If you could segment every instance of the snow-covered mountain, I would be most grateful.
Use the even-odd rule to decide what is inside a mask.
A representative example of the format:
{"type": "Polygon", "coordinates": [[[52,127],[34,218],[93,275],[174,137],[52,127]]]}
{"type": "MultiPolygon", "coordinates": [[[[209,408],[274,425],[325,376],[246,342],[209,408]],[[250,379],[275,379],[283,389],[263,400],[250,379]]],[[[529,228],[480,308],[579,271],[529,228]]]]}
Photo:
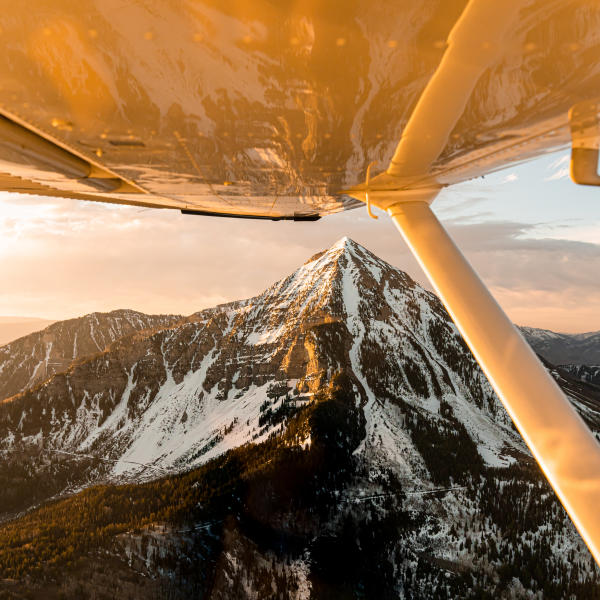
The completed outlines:
{"type": "MultiPolygon", "coordinates": [[[[365,414],[367,434],[360,451],[385,456],[405,479],[422,481],[425,469],[402,428],[395,427],[412,410],[437,418],[447,408],[475,441],[483,460],[494,467],[512,463],[516,452],[526,451],[505,413],[436,296],[422,289],[404,273],[389,266],[346,237],[256,298],[204,311],[175,327],[117,335],[118,340],[105,349],[106,334],[95,344],[90,323],[85,323],[94,354],[4,404],[0,416],[0,435],[12,445],[42,444],[48,449],[99,455],[115,461],[110,475],[135,475],[190,468],[246,442],[264,440],[274,428],[261,420],[267,402],[269,412],[277,413],[289,388],[296,404],[306,403],[341,368],[350,371],[365,414]]],[[[39,336],[49,356],[54,344],[39,336]]],[[[84,347],[79,335],[73,349],[84,347]]],[[[3,350],[12,352],[13,344],[3,350]]]]}
{"type": "MultiPolygon", "coordinates": [[[[476,597],[484,589],[496,589],[496,597],[535,597],[584,592],[597,581],[588,552],[537,470],[525,446],[437,297],[346,237],[255,298],[204,310],[182,321],[167,317],[164,323],[100,339],[88,354],[68,363],[68,367],[0,404],[0,483],[0,511],[6,515],[95,483],[142,482],[184,472],[169,493],[157,491],[162,482],[127,488],[129,499],[154,489],[147,502],[206,507],[186,515],[186,535],[169,528],[167,537],[154,535],[156,521],[174,522],[173,507],[134,521],[148,524],[143,536],[110,525],[123,536],[102,542],[109,552],[148,578],[183,577],[166,559],[171,556],[206,568],[211,598],[262,598],[256,574],[275,597],[317,598],[344,597],[476,597]],[[343,577],[330,581],[341,565],[331,564],[331,547],[345,555],[356,542],[357,581],[346,590],[343,577]],[[206,480],[234,485],[213,510],[208,508],[206,480]],[[222,523],[220,546],[206,523],[222,523]],[[362,576],[358,564],[370,565],[362,576]]],[[[600,434],[600,399],[593,389],[548,365],[588,424],[600,434]]],[[[27,531],[51,517],[40,511],[19,529],[20,519],[0,533],[14,542],[27,531]]],[[[102,488],[101,514],[112,515],[111,488],[102,488]]],[[[16,572],[0,550],[0,570],[12,577],[16,572]]],[[[69,514],[67,499],[52,516],[69,514]]],[[[187,573],[184,585],[197,580],[187,573]]]]}
{"type": "Polygon", "coordinates": [[[592,332],[576,334],[570,334],[558,333],[548,330],[529,327],[519,327],[520,331],[535,351],[554,364],[596,365],[600,363],[600,332],[592,332]]]}
{"type": "Polygon", "coordinates": [[[130,310],[116,310],[109,313],[94,313],[78,318],[57,322],[43,329],[29,334],[0,347],[0,401],[24,390],[68,368],[73,361],[105,350],[110,343],[132,332],[169,326],[181,320],[181,316],[167,315],[148,315],[130,310]]]}

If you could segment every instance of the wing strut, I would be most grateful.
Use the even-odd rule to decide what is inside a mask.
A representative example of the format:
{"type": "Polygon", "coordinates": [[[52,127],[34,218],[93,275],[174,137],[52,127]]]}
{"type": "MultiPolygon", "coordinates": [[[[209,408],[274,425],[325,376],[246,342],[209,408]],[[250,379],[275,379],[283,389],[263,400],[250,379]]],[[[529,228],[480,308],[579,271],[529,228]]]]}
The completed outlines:
{"type": "Polygon", "coordinates": [[[405,201],[388,206],[387,211],[431,282],[537,461],[596,560],[600,565],[600,445],[528,345],[487,289],[425,201],[405,201]]]}
{"type": "Polygon", "coordinates": [[[513,31],[522,9],[528,5],[527,0],[508,0],[504,2],[489,0],[470,0],[448,36],[448,46],[438,67],[422,93],[408,121],[387,171],[350,194],[361,200],[369,202],[388,212],[416,257],[562,503],[600,566],[600,445],[461,253],[429,207],[441,187],[432,175],[432,167],[447,145],[449,136],[462,114],[481,74],[502,56],[506,36],[513,31]]]}

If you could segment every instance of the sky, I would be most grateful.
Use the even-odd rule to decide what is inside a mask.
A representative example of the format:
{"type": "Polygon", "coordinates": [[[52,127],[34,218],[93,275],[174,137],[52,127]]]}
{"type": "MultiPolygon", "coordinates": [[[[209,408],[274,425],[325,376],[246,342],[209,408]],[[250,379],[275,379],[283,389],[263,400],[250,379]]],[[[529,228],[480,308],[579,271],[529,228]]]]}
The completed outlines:
{"type": "MultiPolygon", "coordinates": [[[[424,276],[388,217],[381,212],[378,220],[370,219],[363,208],[330,216],[315,223],[270,222],[185,216],[176,211],[139,208],[52,198],[31,197],[5,193],[0,195],[0,316],[20,316],[65,319],[96,311],[130,308],[149,313],[187,314],[223,302],[253,296],[287,275],[313,255],[346,235],[427,286],[424,276]]],[[[600,331],[600,189],[574,185],[568,177],[568,152],[560,152],[444,190],[432,207],[502,306],[515,323],[565,332],[600,331]]]]}

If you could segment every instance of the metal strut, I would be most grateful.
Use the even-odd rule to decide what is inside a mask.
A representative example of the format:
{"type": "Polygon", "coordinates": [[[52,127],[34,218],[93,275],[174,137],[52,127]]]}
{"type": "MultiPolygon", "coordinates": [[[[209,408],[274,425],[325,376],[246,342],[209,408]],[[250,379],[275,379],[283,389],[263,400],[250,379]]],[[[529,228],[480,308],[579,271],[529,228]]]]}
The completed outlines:
{"type": "Polygon", "coordinates": [[[490,293],[425,201],[405,201],[386,207],[389,214],[435,289],[531,451],[596,560],[600,565],[600,445],[553,379],[490,293]]]}
{"type": "MultiPolygon", "coordinates": [[[[434,168],[461,116],[481,75],[502,56],[505,38],[515,27],[528,2],[524,0],[493,1],[489,0],[469,0],[448,36],[446,49],[438,67],[424,89],[406,125],[387,171],[372,179],[368,173],[367,183],[346,193],[388,212],[425,272],[540,466],[599,565],[600,556],[600,446],[547,371],[483,284],[428,206],[441,189],[434,168]]],[[[596,121],[588,127],[587,111],[597,115],[597,105],[585,107],[586,115],[573,109],[572,118],[574,140],[583,148],[597,149],[596,121]],[[592,129],[596,138],[590,139],[592,129]]],[[[584,154],[582,179],[589,180],[590,153],[584,154]]]]}

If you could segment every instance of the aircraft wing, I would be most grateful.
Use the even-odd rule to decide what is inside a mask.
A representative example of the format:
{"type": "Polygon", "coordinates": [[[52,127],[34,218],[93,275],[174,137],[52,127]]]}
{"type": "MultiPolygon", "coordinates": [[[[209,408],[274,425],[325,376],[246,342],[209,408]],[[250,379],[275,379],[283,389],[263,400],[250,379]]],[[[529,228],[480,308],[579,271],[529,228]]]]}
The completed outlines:
{"type": "MultiPolygon", "coordinates": [[[[444,56],[450,32],[466,6],[465,0],[315,2],[306,0],[289,3],[272,2],[143,0],[124,3],[114,0],[30,0],[25,11],[21,2],[6,3],[1,13],[0,106],[0,187],[5,190],[182,210],[193,213],[270,218],[311,219],[361,205],[342,191],[360,187],[367,165],[375,160],[382,171],[391,163],[409,118],[444,56]]],[[[599,95],[600,61],[589,60],[600,51],[600,4],[586,0],[532,0],[518,3],[514,17],[479,70],[425,178],[443,186],[468,179],[570,144],[568,110],[576,103],[599,95]]],[[[482,47],[473,53],[473,61],[479,65],[489,48],[482,47]]],[[[408,188],[425,185],[422,176],[402,182],[408,188]]],[[[461,76],[459,64],[446,69],[449,78],[461,76]]],[[[429,135],[421,122],[420,134],[429,135]]]]}

